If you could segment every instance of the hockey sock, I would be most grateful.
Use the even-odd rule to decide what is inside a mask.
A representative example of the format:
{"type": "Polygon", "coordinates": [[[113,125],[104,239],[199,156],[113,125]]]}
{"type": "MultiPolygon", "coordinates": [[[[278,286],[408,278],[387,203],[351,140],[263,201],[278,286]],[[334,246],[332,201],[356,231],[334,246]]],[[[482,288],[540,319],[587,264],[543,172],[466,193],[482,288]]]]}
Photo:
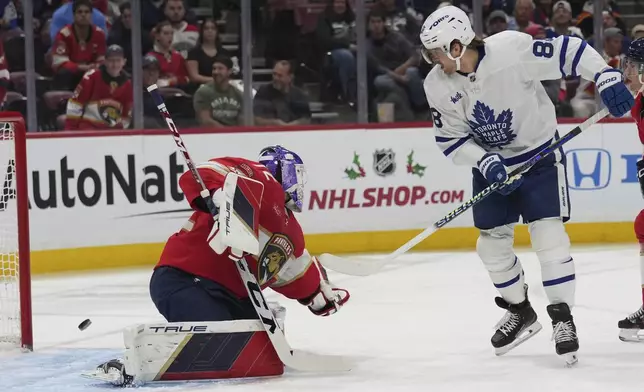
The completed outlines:
{"type": "Polygon", "coordinates": [[[489,271],[490,278],[502,297],[510,304],[518,304],[525,301],[524,280],[524,273],[519,259],[515,256],[514,261],[511,265],[510,268],[504,271],[496,272],[489,271]]]}
{"type": "Polygon", "coordinates": [[[566,303],[571,309],[574,302],[575,286],[576,286],[574,261],[572,257],[562,262],[542,262],[542,276],[543,286],[547,296],[551,304],[566,303]]]}

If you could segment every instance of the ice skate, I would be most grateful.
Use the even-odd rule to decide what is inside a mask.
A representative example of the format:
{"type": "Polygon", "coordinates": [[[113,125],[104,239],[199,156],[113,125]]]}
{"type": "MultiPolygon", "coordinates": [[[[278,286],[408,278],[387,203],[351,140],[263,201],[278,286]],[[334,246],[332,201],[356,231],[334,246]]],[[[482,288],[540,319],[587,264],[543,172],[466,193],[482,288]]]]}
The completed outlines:
{"type": "Polygon", "coordinates": [[[107,382],[116,386],[126,386],[132,384],[133,380],[133,377],[127,374],[123,363],[118,359],[114,359],[100,365],[95,369],[91,371],[81,373],[81,376],[87,378],[107,382]]]}
{"type": "Polygon", "coordinates": [[[533,336],[541,330],[542,326],[537,320],[537,316],[527,297],[527,286],[526,289],[526,300],[519,304],[510,304],[501,297],[495,297],[496,305],[508,311],[495,327],[497,329],[491,340],[497,356],[503,355],[533,336]]]}
{"type": "Polygon", "coordinates": [[[635,312],[628,316],[624,319],[618,322],[618,327],[620,328],[619,339],[626,342],[637,342],[644,343],[644,305],[635,312]]]}
{"type": "Polygon", "coordinates": [[[578,362],[577,353],[579,348],[579,344],[575,325],[569,307],[566,303],[547,305],[547,311],[552,320],[553,331],[552,338],[555,342],[556,353],[564,358],[568,366],[571,366],[578,362]]]}

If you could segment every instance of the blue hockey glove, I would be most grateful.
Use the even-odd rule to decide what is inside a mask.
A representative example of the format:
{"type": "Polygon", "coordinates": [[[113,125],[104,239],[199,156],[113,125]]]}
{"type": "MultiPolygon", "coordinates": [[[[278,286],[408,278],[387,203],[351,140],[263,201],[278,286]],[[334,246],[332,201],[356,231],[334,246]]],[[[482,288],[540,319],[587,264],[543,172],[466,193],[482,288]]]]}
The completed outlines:
{"type": "Polygon", "coordinates": [[[628,89],[624,83],[622,73],[616,69],[612,68],[595,75],[595,84],[603,102],[609,110],[610,114],[616,117],[620,117],[629,112],[634,103],[634,99],[632,94],[628,89]]]}
{"type": "MultiPolygon", "coordinates": [[[[508,178],[508,176],[503,157],[496,153],[487,153],[482,158],[477,165],[480,172],[490,184],[497,183],[504,183],[508,178]]],[[[508,195],[518,188],[523,181],[523,176],[509,184],[499,187],[496,191],[503,195],[508,195]]]]}

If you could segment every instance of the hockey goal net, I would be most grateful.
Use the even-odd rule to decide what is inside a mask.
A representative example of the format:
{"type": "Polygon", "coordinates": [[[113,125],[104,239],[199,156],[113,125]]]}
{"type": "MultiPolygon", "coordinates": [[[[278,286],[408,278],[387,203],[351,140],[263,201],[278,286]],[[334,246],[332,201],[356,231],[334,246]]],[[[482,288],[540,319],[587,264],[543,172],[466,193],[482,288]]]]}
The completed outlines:
{"type": "Polygon", "coordinates": [[[29,210],[27,193],[26,134],[24,121],[18,113],[0,113],[0,183],[2,187],[0,191],[0,351],[15,348],[26,350],[33,350],[31,308],[30,259],[28,218],[29,210]]]}

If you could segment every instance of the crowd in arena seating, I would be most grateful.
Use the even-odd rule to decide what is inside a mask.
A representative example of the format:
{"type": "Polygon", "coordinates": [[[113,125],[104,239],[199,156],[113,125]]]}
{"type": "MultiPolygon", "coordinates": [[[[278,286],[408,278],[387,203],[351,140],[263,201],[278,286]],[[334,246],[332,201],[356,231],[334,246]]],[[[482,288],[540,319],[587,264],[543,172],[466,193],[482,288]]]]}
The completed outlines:
{"type": "MultiPolygon", "coordinates": [[[[357,42],[354,0],[253,0],[253,86],[242,86],[239,2],[230,0],[140,0],[142,36],[141,53],[133,53],[131,39],[133,19],[129,0],[31,0],[34,14],[36,88],[39,130],[123,129],[132,127],[133,99],[131,77],[134,56],[141,57],[144,87],[155,82],[161,88],[170,110],[181,123],[192,126],[220,127],[243,125],[243,106],[252,103],[256,125],[289,125],[317,122],[351,122],[356,120],[357,82],[357,42]],[[253,89],[253,103],[244,102],[242,92],[245,87],[253,89]]],[[[425,18],[436,9],[452,3],[424,0],[365,0],[368,104],[371,121],[416,121],[430,118],[422,82],[430,67],[420,56],[419,32],[425,18]]],[[[580,37],[593,45],[593,2],[558,0],[483,0],[484,35],[490,36],[506,30],[518,30],[539,39],[567,35],[580,37]]],[[[26,111],[26,77],[23,0],[0,0],[0,100],[4,102],[4,110],[26,111]]],[[[561,117],[587,117],[598,109],[593,83],[574,78],[542,82],[561,117]]],[[[614,2],[606,0],[603,12],[603,55],[610,65],[619,68],[630,40],[644,36],[644,24],[628,27],[614,2]]],[[[143,110],[146,129],[164,126],[148,94],[144,94],[143,110]]],[[[453,0],[453,4],[472,14],[472,0],[453,0]]]]}

